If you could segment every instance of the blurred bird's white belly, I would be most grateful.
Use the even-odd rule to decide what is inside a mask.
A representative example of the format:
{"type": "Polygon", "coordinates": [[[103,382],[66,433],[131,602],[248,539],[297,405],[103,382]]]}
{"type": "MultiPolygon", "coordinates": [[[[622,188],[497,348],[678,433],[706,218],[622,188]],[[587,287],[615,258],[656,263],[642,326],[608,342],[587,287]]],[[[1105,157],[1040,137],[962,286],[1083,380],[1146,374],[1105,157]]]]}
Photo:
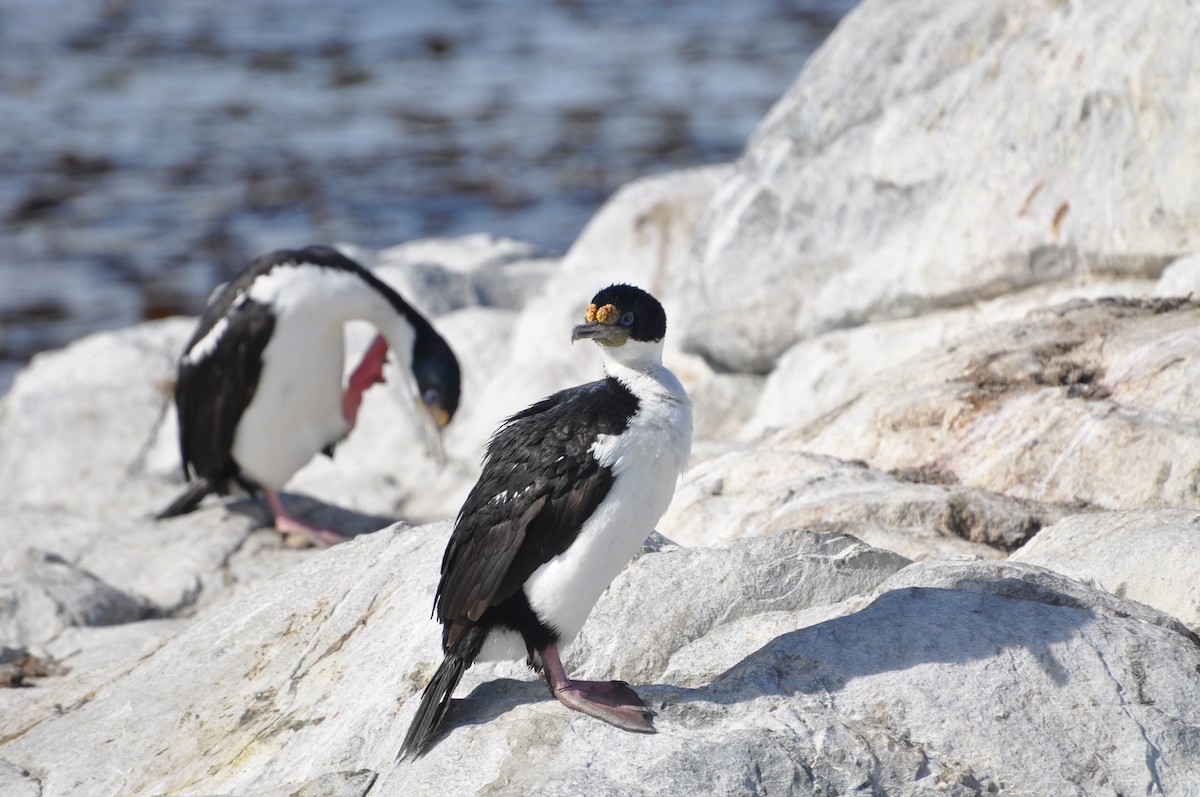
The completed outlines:
{"type": "Polygon", "coordinates": [[[321,449],[345,436],[349,428],[342,412],[342,381],[344,346],[341,324],[331,324],[309,317],[285,315],[278,319],[271,341],[263,352],[263,366],[256,391],[238,426],[232,449],[233,457],[244,472],[264,487],[278,490],[321,449]]]}

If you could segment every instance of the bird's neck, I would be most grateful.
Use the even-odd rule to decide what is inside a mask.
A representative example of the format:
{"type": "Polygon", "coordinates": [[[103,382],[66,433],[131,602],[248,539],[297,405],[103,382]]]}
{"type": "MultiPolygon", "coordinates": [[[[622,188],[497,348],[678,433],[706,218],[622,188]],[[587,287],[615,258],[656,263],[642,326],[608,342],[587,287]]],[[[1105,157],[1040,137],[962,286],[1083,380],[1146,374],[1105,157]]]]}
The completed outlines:
{"type": "Polygon", "coordinates": [[[667,396],[686,399],[686,393],[678,379],[662,362],[662,341],[650,343],[637,341],[630,341],[620,348],[605,350],[604,365],[605,374],[619,381],[638,397],[667,396]]]}
{"type": "Polygon", "coordinates": [[[391,354],[391,361],[396,365],[397,369],[407,373],[411,368],[416,337],[416,332],[402,316],[386,312],[381,312],[373,317],[363,319],[375,326],[380,335],[387,341],[391,354]]]}

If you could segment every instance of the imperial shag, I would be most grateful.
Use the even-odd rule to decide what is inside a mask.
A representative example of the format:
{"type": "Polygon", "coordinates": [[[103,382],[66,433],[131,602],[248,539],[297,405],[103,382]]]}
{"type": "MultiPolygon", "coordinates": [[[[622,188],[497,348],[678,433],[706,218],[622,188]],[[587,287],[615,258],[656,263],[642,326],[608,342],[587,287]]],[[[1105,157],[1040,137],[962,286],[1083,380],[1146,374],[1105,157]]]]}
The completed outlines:
{"type": "Polygon", "coordinates": [[[391,347],[403,378],[415,398],[428,443],[439,458],[438,429],[450,421],[459,403],[460,373],[456,356],[428,320],[371,272],[330,247],[312,246],[298,250],[281,250],[259,257],[211,299],[180,359],[175,392],[183,470],[190,486],[158,516],[164,518],[192,511],[210,491],[225,495],[234,483],[253,493],[261,488],[273,510],[277,531],[323,545],[340,540],[338,533],[298,520],[285,510],[278,493],[290,477],[320,451],[327,453],[354,428],[363,392],[384,379],[382,368],[391,347]],[[370,322],[379,333],[343,389],[344,324],[354,319],[370,322]]]}
{"type": "Polygon", "coordinates": [[[587,323],[574,328],[571,340],[592,339],[602,346],[606,378],[556,393],[509,418],[490,440],[480,478],[463,505],[443,559],[434,612],[443,626],[444,660],[426,688],[399,755],[422,754],[436,734],[463,673],[478,659],[527,657],[531,666],[543,671],[553,695],[564,704],[629,731],[652,732],[651,711],[625,682],[590,682],[567,679],[558,649],[574,639],[600,595],[643,543],[667,507],[691,451],[692,405],[678,379],[662,363],[666,316],[657,299],[634,286],[614,285],[597,293],[587,311],[587,323]]]}

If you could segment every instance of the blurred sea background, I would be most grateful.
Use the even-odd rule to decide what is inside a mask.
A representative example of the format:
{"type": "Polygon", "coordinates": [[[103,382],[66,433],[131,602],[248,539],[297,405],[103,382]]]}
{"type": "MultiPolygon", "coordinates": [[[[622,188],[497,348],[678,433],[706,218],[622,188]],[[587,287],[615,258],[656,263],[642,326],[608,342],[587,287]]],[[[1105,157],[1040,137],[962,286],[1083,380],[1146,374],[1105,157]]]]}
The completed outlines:
{"type": "Polygon", "coordinates": [[[0,395],[30,356],[94,331],[177,314],[197,314],[214,286],[237,272],[250,258],[275,248],[344,241],[378,249],[416,238],[488,232],[563,252],[602,202],[620,185],[638,177],[736,158],[761,117],[795,79],[804,61],[857,0],[618,0],[385,2],[380,0],[3,0],[0,14],[0,395]]]}

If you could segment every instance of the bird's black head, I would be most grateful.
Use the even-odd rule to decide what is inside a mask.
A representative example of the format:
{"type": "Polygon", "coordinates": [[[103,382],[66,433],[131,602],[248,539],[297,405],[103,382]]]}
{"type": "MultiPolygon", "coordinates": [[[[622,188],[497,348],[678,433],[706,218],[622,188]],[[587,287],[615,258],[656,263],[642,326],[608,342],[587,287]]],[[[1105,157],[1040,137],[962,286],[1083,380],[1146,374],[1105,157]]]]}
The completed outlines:
{"type": "Polygon", "coordinates": [[[572,334],[572,340],[591,339],[609,347],[622,346],[629,340],[648,342],[659,342],[665,337],[666,325],[666,316],[661,304],[650,294],[639,288],[623,284],[616,284],[603,289],[594,296],[587,310],[586,323],[575,327],[572,334]]]}
{"type": "Polygon", "coordinates": [[[424,405],[439,427],[443,427],[449,423],[459,406],[461,385],[461,375],[458,360],[445,340],[431,326],[423,327],[418,326],[411,367],[424,405]]]}

